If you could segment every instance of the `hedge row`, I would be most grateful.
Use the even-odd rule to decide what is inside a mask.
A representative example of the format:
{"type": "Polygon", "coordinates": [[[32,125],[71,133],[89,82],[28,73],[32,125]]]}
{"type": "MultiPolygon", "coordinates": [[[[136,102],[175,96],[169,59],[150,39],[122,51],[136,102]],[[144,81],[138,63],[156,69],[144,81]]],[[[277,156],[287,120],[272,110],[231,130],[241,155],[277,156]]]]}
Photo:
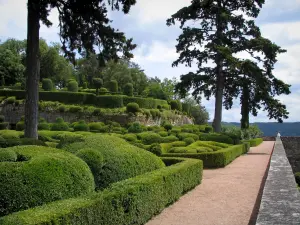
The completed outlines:
{"type": "MultiPolygon", "coordinates": [[[[118,108],[125,107],[128,103],[133,102],[138,104],[142,108],[149,108],[147,109],[157,108],[159,105],[165,108],[169,109],[169,105],[168,105],[167,101],[163,100],[149,98],[145,98],[131,97],[123,95],[105,95],[97,96],[91,93],[77,92],[57,92],[59,91],[50,92],[40,91],[39,94],[39,99],[45,101],[58,101],[66,104],[70,104],[93,105],[104,108],[118,108]]],[[[19,90],[0,90],[0,96],[4,96],[8,97],[11,96],[16,96],[17,99],[25,99],[25,91],[19,90]]]]}
{"type": "Polygon", "coordinates": [[[171,166],[113,184],[110,188],[92,195],[80,198],[76,198],[55,202],[39,207],[19,212],[0,218],[0,224],[5,225],[14,225],[18,224],[37,225],[48,224],[65,225],[84,224],[103,225],[120,224],[124,225],[139,224],[144,224],[153,216],[161,212],[167,206],[174,202],[185,193],[201,183],[203,166],[201,160],[168,158],[164,160],[166,165],[171,165],[171,166]]]}
{"type": "Polygon", "coordinates": [[[246,142],[250,142],[250,147],[255,147],[259,145],[263,142],[263,139],[261,138],[256,138],[254,139],[246,140],[246,142]]]}
{"type": "Polygon", "coordinates": [[[203,164],[205,168],[215,168],[224,167],[230,163],[236,158],[241,155],[246,153],[249,149],[249,145],[245,144],[241,144],[243,145],[238,145],[232,146],[222,150],[214,151],[216,152],[196,153],[170,153],[162,154],[162,157],[175,157],[192,158],[199,159],[203,161],[203,164]]]}

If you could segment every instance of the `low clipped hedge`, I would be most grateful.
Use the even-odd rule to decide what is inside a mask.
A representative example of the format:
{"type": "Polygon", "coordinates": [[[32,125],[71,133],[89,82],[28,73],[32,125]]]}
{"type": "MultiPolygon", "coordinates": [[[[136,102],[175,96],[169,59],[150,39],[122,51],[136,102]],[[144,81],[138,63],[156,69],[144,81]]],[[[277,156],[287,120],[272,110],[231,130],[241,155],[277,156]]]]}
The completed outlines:
{"type": "Polygon", "coordinates": [[[250,147],[255,147],[259,145],[263,142],[263,139],[261,138],[254,138],[256,139],[252,139],[243,141],[244,142],[249,142],[250,143],[250,147]]]}
{"type": "Polygon", "coordinates": [[[203,167],[201,160],[177,158],[164,158],[163,160],[168,167],[162,168],[158,170],[113,184],[109,188],[95,194],[78,198],[74,198],[52,203],[39,207],[16,213],[0,218],[0,224],[5,225],[29,224],[33,225],[52,224],[60,225],[89,224],[105,225],[118,224],[126,225],[137,224],[145,224],[153,216],[161,212],[167,206],[174,202],[185,193],[201,183],[203,167]]]}
{"type": "Polygon", "coordinates": [[[199,140],[204,141],[211,141],[224,143],[229,144],[234,144],[234,142],[232,138],[226,135],[222,134],[205,133],[201,133],[199,136],[199,140]]]}
{"type": "MultiPolygon", "coordinates": [[[[159,104],[165,109],[169,109],[169,105],[168,105],[167,101],[158,99],[132,97],[124,95],[104,95],[96,96],[95,94],[83,92],[53,91],[39,91],[39,99],[43,101],[58,101],[62,103],[68,104],[89,105],[93,105],[104,108],[120,108],[124,107],[129,103],[137,103],[141,108],[152,109],[156,109],[159,104]]],[[[25,99],[25,91],[21,90],[0,90],[0,96],[10,97],[11,96],[16,96],[17,99],[25,99]]]]}
{"type": "Polygon", "coordinates": [[[241,155],[247,152],[247,145],[243,144],[241,145],[237,145],[213,152],[197,153],[168,153],[162,154],[162,157],[176,157],[193,158],[202,160],[205,168],[215,168],[224,167],[230,163],[236,158],[241,155]]]}
{"type": "MultiPolygon", "coordinates": [[[[90,167],[95,178],[96,188],[101,189],[105,188],[112,183],[132,177],[148,172],[164,167],[164,165],[160,158],[149,152],[143,150],[128,143],[122,139],[114,136],[95,134],[84,137],[83,141],[66,144],[60,147],[69,152],[79,155],[85,161],[86,157],[90,157],[89,155],[97,155],[97,158],[101,159],[100,155],[104,158],[99,161],[99,165],[96,170],[95,167],[91,165],[89,161],[86,161],[90,167]],[[84,151],[88,156],[84,157],[84,151]]],[[[97,163],[93,162],[94,166],[97,163]]]]}
{"type": "MultiPolygon", "coordinates": [[[[93,192],[95,187],[94,184],[94,179],[88,166],[82,160],[67,152],[51,148],[38,146],[19,146],[8,149],[17,154],[17,162],[1,162],[0,165],[0,216],[2,216],[18,211],[45,204],[53,201],[75,197],[93,192]]],[[[3,150],[7,152],[8,148],[3,150]]]]}

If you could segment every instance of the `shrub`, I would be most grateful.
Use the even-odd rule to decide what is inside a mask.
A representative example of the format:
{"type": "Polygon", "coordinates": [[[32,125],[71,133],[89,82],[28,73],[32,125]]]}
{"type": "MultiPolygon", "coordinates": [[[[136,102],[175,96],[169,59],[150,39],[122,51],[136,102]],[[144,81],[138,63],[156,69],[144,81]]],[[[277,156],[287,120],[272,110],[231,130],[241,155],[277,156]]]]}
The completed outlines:
{"type": "Polygon", "coordinates": [[[127,141],[132,142],[136,142],[137,140],[137,136],[134,134],[126,134],[122,137],[127,141]]]}
{"type": "Polygon", "coordinates": [[[74,80],[72,80],[68,82],[67,85],[67,90],[70,92],[78,92],[78,83],[74,80]]]}
{"type": "Polygon", "coordinates": [[[226,135],[218,134],[210,134],[212,133],[208,134],[203,133],[199,136],[199,140],[206,141],[212,141],[224,143],[230,144],[234,144],[234,143],[233,139],[226,135]]]}
{"type": "Polygon", "coordinates": [[[90,135],[85,137],[83,142],[78,142],[74,143],[64,146],[64,149],[70,152],[76,153],[83,149],[92,149],[102,155],[106,165],[99,170],[93,173],[95,177],[99,177],[98,182],[96,185],[99,190],[106,187],[110,184],[127,178],[132,177],[157,169],[162,168],[164,165],[162,161],[157,157],[132,145],[121,139],[116,137],[105,135],[101,135],[90,135]]]}
{"type": "Polygon", "coordinates": [[[46,121],[44,118],[40,118],[39,121],[38,126],[38,130],[50,130],[50,126],[46,121]]]}
{"type": "Polygon", "coordinates": [[[164,124],[163,126],[167,131],[172,130],[173,127],[172,124],[168,123],[164,124]]]}
{"type": "Polygon", "coordinates": [[[157,133],[162,137],[167,137],[168,136],[168,132],[164,131],[161,131],[157,133]]]}
{"type": "Polygon", "coordinates": [[[5,119],[4,115],[0,115],[0,123],[2,123],[6,120],[5,119]]]}
{"type": "Polygon", "coordinates": [[[108,84],[108,88],[110,92],[114,93],[118,92],[118,82],[115,80],[111,80],[108,84]]]}
{"type": "Polygon", "coordinates": [[[213,132],[213,128],[210,126],[206,126],[204,131],[205,133],[209,133],[213,132]]]}
{"type": "Polygon", "coordinates": [[[89,131],[89,126],[84,122],[86,121],[82,120],[80,121],[75,123],[73,127],[74,129],[74,131],[89,131]]]}
{"type": "Polygon", "coordinates": [[[144,224],[152,217],[160,212],[167,206],[178,200],[180,196],[201,183],[202,173],[202,162],[198,160],[186,159],[168,158],[163,160],[168,167],[145,174],[145,175],[136,177],[113,184],[110,188],[102,192],[83,198],[79,198],[69,199],[28,210],[24,212],[20,212],[1,218],[0,221],[1,225],[34,224],[38,225],[47,224],[96,224],[120,224],[124,225],[135,224],[144,224]]]}
{"type": "Polygon", "coordinates": [[[7,162],[0,163],[0,198],[2,203],[0,206],[0,217],[10,213],[22,210],[54,201],[74,197],[92,192],[94,189],[94,184],[93,177],[87,165],[80,159],[69,153],[47,147],[35,146],[19,146],[11,148],[11,150],[17,153],[19,161],[20,160],[30,161],[28,163],[20,162],[15,163],[7,162]]]}
{"type": "Polygon", "coordinates": [[[254,138],[256,139],[246,140],[246,141],[250,142],[250,147],[255,147],[259,145],[263,142],[263,139],[261,138],[254,138]]]}
{"type": "Polygon", "coordinates": [[[128,96],[133,96],[133,87],[132,83],[127,83],[124,87],[124,94],[128,96]]]}
{"type": "Polygon", "coordinates": [[[25,125],[24,121],[19,121],[16,125],[16,130],[19,131],[23,131],[25,129],[25,125]]]}
{"type": "Polygon", "coordinates": [[[101,130],[104,125],[105,127],[104,123],[100,122],[93,122],[88,124],[90,132],[91,131],[100,131],[101,130]]]}
{"type": "Polygon", "coordinates": [[[179,140],[176,136],[170,135],[171,136],[163,137],[161,140],[161,142],[164,143],[169,143],[174,142],[179,140]]]}
{"type": "Polygon", "coordinates": [[[297,172],[293,175],[295,175],[295,179],[297,184],[300,186],[300,172],[297,172]]]}
{"type": "Polygon", "coordinates": [[[140,111],[139,105],[136,103],[128,103],[126,107],[126,111],[129,112],[136,114],[136,113],[140,111]]]}
{"type": "Polygon", "coordinates": [[[63,113],[64,112],[66,111],[66,106],[64,105],[60,105],[58,108],[59,112],[63,113]]]}
{"type": "Polygon", "coordinates": [[[10,98],[9,96],[6,100],[6,103],[9,104],[14,104],[16,100],[16,97],[12,96],[10,98]]]}
{"type": "Polygon", "coordinates": [[[105,88],[100,88],[99,91],[100,96],[101,95],[104,95],[110,92],[105,88]]]}
{"type": "Polygon", "coordinates": [[[9,123],[7,122],[1,122],[0,125],[0,130],[4,130],[8,129],[9,123]]]}
{"type": "MultiPolygon", "coordinates": [[[[19,139],[22,134],[23,133],[18,131],[12,130],[1,130],[0,132],[0,136],[4,138],[5,139],[19,139]]],[[[21,120],[22,122],[22,119],[21,120]]]]}
{"type": "Polygon", "coordinates": [[[179,133],[178,136],[179,139],[182,140],[186,139],[187,138],[192,138],[196,141],[200,139],[199,138],[198,135],[191,133],[179,133]]]}
{"type": "Polygon", "coordinates": [[[143,144],[150,145],[156,143],[160,143],[161,141],[161,136],[159,134],[151,132],[143,132],[145,133],[141,133],[137,135],[139,139],[141,139],[143,143],[143,144]]]}
{"type": "Polygon", "coordinates": [[[87,82],[83,82],[82,88],[85,89],[87,89],[88,85],[87,86],[87,82]]]}
{"type": "Polygon", "coordinates": [[[171,109],[174,110],[182,111],[182,103],[180,101],[176,100],[172,100],[170,101],[171,109]]]}
{"type": "Polygon", "coordinates": [[[65,123],[61,117],[59,118],[57,118],[55,124],[54,122],[51,126],[51,131],[68,131],[69,127],[67,123],[65,123]]]}
{"type": "Polygon", "coordinates": [[[158,156],[160,156],[162,153],[162,146],[161,148],[160,144],[156,143],[153,144],[152,143],[149,149],[149,151],[158,156]]]}
{"type": "Polygon", "coordinates": [[[33,145],[42,146],[46,146],[46,145],[43,141],[34,139],[32,138],[21,138],[20,140],[21,144],[19,145],[33,145]]]}
{"type": "Polygon", "coordinates": [[[69,108],[69,112],[74,113],[83,112],[83,108],[80,106],[72,106],[69,108]]]}
{"type": "Polygon", "coordinates": [[[42,82],[42,89],[45,91],[52,91],[53,87],[53,84],[51,79],[43,79],[42,82]]]}
{"type": "Polygon", "coordinates": [[[187,144],[185,145],[189,145],[195,142],[195,140],[191,137],[187,137],[189,138],[185,138],[183,141],[187,144]]]}
{"type": "Polygon", "coordinates": [[[140,123],[136,122],[135,122],[131,124],[128,129],[128,132],[133,133],[139,133],[143,132],[143,129],[140,123]]]}
{"type": "Polygon", "coordinates": [[[0,163],[3,162],[13,162],[17,161],[17,156],[16,152],[15,152],[11,149],[0,149],[0,163]]]}
{"type": "Polygon", "coordinates": [[[93,81],[94,86],[96,89],[96,94],[98,95],[99,94],[99,90],[103,85],[103,80],[100,78],[94,78],[93,81]]]}

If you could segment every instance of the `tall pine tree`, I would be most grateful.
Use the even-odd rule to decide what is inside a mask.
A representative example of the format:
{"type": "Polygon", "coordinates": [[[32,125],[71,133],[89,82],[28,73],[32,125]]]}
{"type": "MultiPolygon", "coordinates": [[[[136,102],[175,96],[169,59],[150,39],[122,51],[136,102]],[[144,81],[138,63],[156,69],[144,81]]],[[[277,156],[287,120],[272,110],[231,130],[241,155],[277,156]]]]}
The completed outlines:
{"type": "Polygon", "coordinates": [[[196,97],[203,93],[208,100],[211,96],[215,96],[215,112],[213,126],[215,132],[221,132],[222,110],[224,90],[227,78],[234,69],[233,63],[237,60],[232,54],[239,52],[246,39],[260,37],[260,30],[255,25],[253,19],[257,17],[265,0],[192,0],[191,5],[180,10],[167,20],[167,25],[172,25],[178,20],[181,24],[180,28],[184,31],[178,38],[177,51],[180,55],[178,60],[173,63],[173,67],[182,64],[190,66],[195,62],[198,67],[197,71],[186,74],[181,76],[181,82],[177,85],[176,90],[185,95],[190,88],[194,89],[192,95],[196,97]],[[189,24],[195,24],[192,28],[189,24]],[[206,63],[211,63],[211,66],[206,63]]]}
{"type": "Polygon", "coordinates": [[[114,29],[110,25],[110,21],[107,17],[107,7],[109,6],[113,9],[119,10],[121,8],[124,13],[128,13],[132,5],[136,4],[136,0],[91,0],[87,1],[69,0],[28,0],[27,9],[28,7],[27,48],[26,94],[25,115],[25,137],[34,138],[38,138],[37,130],[38,108],[38,86],[40,70],[39,55],[39,39],[40,21],[48,27],[53,24],[48,19],[50,11],[55,7],[59,13],[59,20],[60,36],[62,43],[62,48],[67,57],[75,61],[75,51],[80,52],[84,50],[94,52],[94,45],[99,46],[100,52],[98,58],[102,65],[109,59],[118,59],[118,53],[122,52],[125,57],[132,57],[130,51],[134,49],[136,45],[132,44],[132,39],[126,39],[125,34],[114,29]]]}

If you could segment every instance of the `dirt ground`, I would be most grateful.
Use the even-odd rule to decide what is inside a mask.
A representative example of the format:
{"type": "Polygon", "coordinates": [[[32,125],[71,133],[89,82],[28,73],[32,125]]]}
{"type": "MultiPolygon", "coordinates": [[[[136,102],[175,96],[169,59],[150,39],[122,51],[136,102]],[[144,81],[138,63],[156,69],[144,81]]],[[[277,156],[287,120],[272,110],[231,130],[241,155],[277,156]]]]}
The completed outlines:
{"type": "Polygon", "coordinates": [[[196,187],[196,188],[180,198],[176,203],[167,208],[159,215],[155,217],[145,225],[234,225],[248,225],[251,217],[253,221],[252,212],[258,210],[259,206],[256,202],[266,170],[267,169],[274,143],[271,141],[266,141],[257,147],[251,148],[248,154],[238,158],[225,168],[210,170],[204,170],[204,174],[202,184],[196,187]]]}

